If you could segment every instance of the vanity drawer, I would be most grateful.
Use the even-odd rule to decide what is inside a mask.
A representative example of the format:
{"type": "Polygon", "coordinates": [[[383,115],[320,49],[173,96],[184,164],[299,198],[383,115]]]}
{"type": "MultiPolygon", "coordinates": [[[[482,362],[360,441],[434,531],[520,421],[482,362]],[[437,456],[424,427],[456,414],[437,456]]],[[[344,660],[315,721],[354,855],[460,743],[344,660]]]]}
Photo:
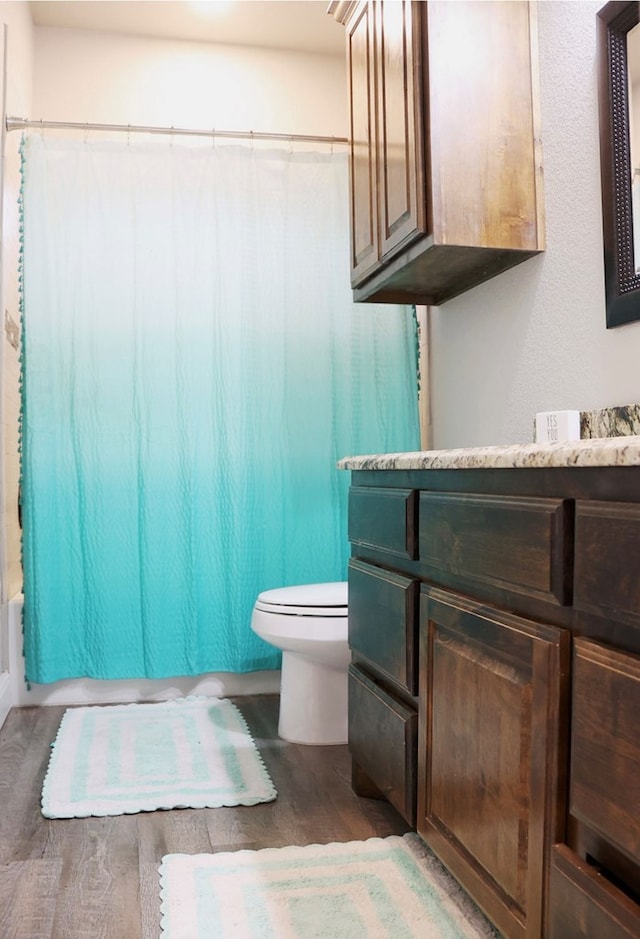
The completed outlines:
{"type": "Polygon", "coordinates": [[[365,674],[354,666],[349,666],[349,747],[352,757],[385,797],[405,819],[411,825],[415,825],[416,801],[417,729],[417,712],[405,706],[392,697],[365,674]]]}
{"type": "Polygon", "coordinates": [[[352,559],[349,563],[349,644],[351,649],[365,657],[411,695],[417,695],[418,689],[417,633],[417,620],[419,596],[419,583],[401,575],[352,559]]]}
{"type": "Polygon", "coordinates": [[[636,939],[640,934],[640,908],[612,884],[593,867],[582,861],[564,845],[554,845],[552,853],[550,880],[549,926],[548,933],[549,939],[636,939]]]}
{"type": "Polygon", "coordinates": [[[570,813],[619,849],[636,863],[640,863],[640,657],[614,650],[588,640],[577,638],[574,642],[570,788],[570,813]]]}
{"type": "Polygon", "coordinates": [[[349,494],[348,525],[348,537],[351,544],[368,546],[392,555],[412,559],[416,558],[416,522],[417,492],[409,489],[389,489],[374,487],[351,487],[349,494]]]}
{"type": "Polygon", "coordinates": [[[441,581],[447,586],[450,579],[455,577],[457,588],[463,582],[471,588],[477,584],[526,595],[560,604],[571,602],[571,567],[572,529],[569,503],[562,499],[505,497],[429,492],[421,492],[419,506],[419,560],[434,571],[434,581],[439,571],[446,575],[441,581]]]}
{"type": "Polygon", "coordinates": [[[577,609],[593,612],[638,626],[640,622],[640,582],[637,566],[640,555],[640,505],[600,501],[587,502],[577,501],[575,520],[575,559],[574,604],[577,609]]]}

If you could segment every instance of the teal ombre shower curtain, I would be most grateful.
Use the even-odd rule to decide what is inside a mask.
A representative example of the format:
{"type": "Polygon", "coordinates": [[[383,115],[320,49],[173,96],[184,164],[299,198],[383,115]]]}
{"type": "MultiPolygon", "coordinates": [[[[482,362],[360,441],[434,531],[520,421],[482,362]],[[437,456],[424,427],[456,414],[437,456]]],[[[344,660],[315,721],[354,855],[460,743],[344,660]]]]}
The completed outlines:
{"type": "Polygon", "coordinates": [[[153,678],[218,671],[239,672],[278,666],[278,654],[250,631],[250,614],[257,593],[276,586],[346,578],[346,508],[348,474],[335,469],[336,460],[346,454],[417,449],[418,437],[415,323],[410,308],[352,304],[347,265],[347,167],[345,155],[178,142],[48,139],[36,133],[23,141],[23,378],[22,469],[25,654],[28,680],[45,683],[68,677],[153,678]]]}

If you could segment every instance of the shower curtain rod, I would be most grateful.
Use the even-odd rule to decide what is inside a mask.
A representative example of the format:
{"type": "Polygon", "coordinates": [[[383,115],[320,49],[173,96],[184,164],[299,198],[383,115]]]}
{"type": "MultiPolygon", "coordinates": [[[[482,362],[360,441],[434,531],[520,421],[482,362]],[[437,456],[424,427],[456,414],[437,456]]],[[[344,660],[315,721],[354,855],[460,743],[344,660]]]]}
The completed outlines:
{"type": "Polygon", "coordinates": [[[104,124],[100,123],[32,120],[7,115],[5,121],[6,131],[29,128],[52,129],[72,129],[76,130],[177,135],[227,138],[251,140],[267,140],[313,142],[335,145],[348,143],[348,139],[343,137],[295,134],[270,133],[247,131],[227,131],[214,129],[206,130],[138,125],[104,124]]]}

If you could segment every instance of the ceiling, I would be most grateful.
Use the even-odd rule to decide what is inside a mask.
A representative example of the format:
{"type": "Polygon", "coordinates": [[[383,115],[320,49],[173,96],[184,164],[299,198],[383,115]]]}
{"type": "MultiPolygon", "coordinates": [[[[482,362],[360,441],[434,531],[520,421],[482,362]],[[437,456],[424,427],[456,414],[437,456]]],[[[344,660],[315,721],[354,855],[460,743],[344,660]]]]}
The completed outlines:
{"type": "Polygon", "coordinates": [[[29,4],[34,25],[41,26],[107,31],[132,35],[235,44],[344,55],[345,45],[344,29],[327,12],[328,0],[188,0],[75,0],[33,0],[29,4]]]}

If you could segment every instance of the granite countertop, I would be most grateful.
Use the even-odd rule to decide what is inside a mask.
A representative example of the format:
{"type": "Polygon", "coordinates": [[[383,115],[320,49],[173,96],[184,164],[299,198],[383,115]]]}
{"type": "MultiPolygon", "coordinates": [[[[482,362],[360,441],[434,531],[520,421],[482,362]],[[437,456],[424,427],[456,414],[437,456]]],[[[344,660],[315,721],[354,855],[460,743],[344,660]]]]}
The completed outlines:
{"type": "Polygon", "coordinates": [[[351,470],[408,470],[565,467],[624,466],[640,465],[640,434],[612,437],[592,438],[560,443],[536,443],[383,454],[346,457],[337,462],[338,469],[351,470]]]}

